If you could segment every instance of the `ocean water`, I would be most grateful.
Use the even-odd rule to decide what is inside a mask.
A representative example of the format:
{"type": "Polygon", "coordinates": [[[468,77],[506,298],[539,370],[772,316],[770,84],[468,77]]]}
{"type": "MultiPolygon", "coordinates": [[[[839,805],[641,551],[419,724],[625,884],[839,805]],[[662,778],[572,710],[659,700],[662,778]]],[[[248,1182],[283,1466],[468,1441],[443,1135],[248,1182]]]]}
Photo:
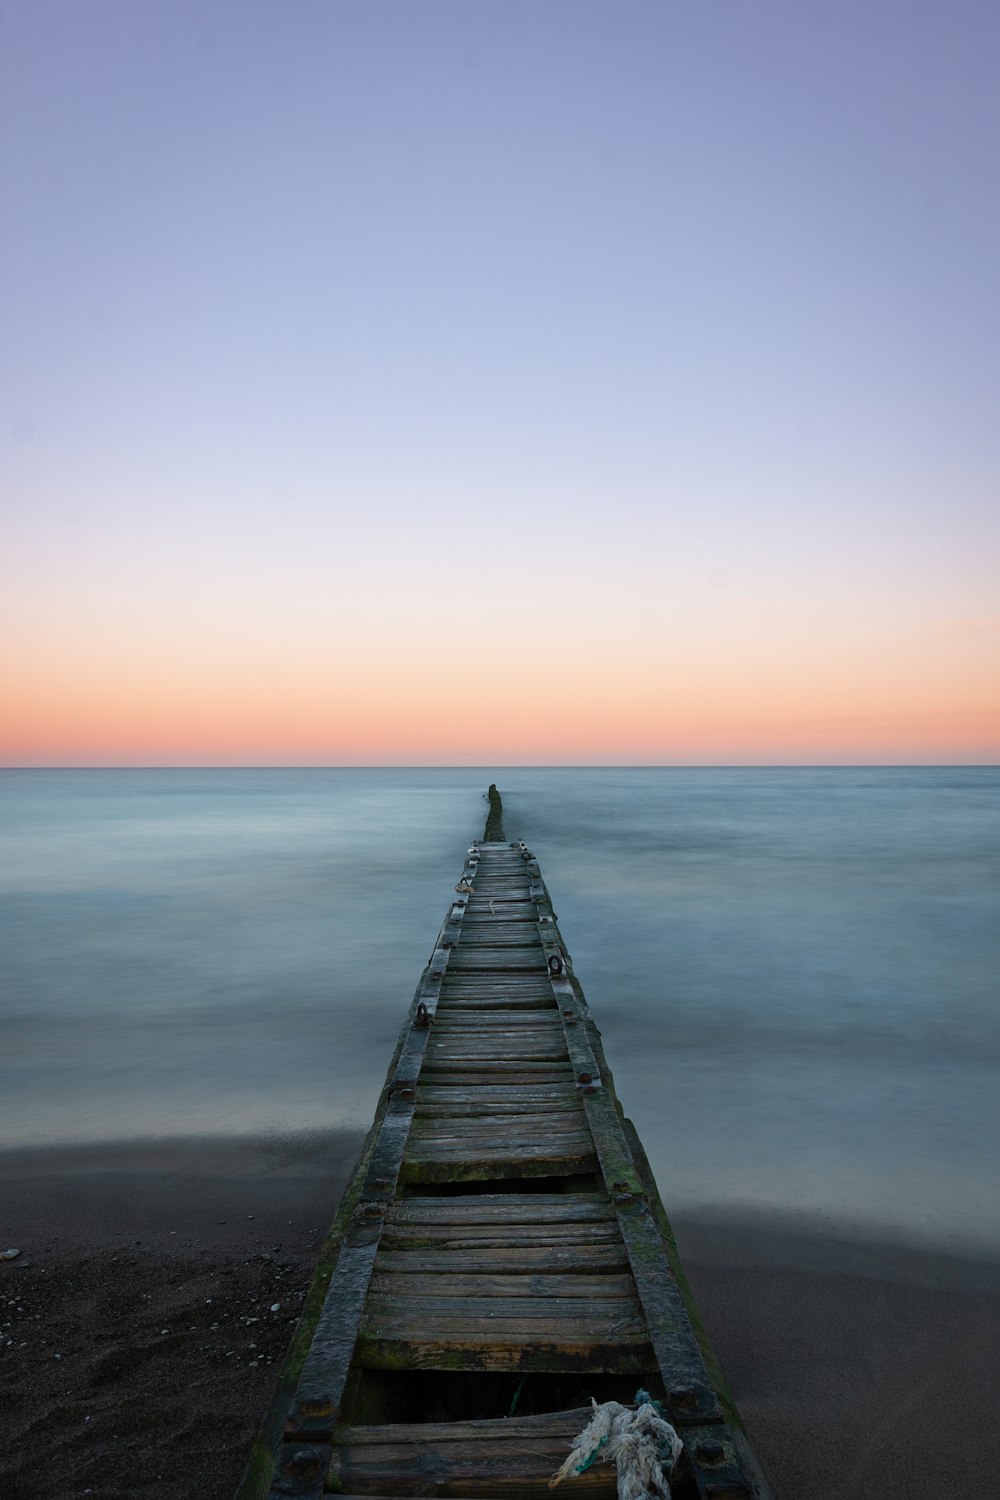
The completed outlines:
{"type": "Polygon", "coordinates": [[[826,1228],[990,1255],[1000,1254],[1000,899],[1000,770],[976,769],[112,770],[0,772],[0,1138],[10,1146],[309,1131],[369,1124],[390,1053],[472,837],[482,836],[487,782],[501,786],[508,837],[525,837],[541,862],[577,972],[600,1025],[619,1094],[641,1133],[669,1208],[708,1215],[777,1214],[826,1228]]]}

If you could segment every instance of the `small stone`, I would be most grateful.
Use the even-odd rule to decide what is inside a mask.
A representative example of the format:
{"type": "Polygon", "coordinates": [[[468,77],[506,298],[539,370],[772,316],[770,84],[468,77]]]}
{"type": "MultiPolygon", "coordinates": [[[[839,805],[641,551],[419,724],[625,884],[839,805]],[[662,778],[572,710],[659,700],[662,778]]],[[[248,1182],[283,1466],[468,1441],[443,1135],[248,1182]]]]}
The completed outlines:
{"type": "Polygon", "coordinates": [[[281,1306],[280,1302],[275,1302],[277,1303],[272,1304],[270,1308],[271,1313],[275,1313],[279,1311],[281,1306]]]}
{"type": "Polygon", "coordinates": [[[21,1254],[21,1250],[17,1248],[9,1248],[0,1253],[0,1260],[11,1261],[17,1258],[21,1254]]]}

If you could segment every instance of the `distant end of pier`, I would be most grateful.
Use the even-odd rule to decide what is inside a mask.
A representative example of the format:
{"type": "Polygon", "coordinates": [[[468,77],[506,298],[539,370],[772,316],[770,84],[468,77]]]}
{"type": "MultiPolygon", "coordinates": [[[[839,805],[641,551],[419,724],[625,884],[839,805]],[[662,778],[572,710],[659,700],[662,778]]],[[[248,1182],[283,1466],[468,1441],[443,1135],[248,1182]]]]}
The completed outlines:
{"type": "Polygon", "coordinates": [[[503,826],[503,811],[501,797],[495,784],[491,784],[488,789],[489,811],[486,822],[484,834],[484,842],[504,842],[506,838],[503,826]]]}

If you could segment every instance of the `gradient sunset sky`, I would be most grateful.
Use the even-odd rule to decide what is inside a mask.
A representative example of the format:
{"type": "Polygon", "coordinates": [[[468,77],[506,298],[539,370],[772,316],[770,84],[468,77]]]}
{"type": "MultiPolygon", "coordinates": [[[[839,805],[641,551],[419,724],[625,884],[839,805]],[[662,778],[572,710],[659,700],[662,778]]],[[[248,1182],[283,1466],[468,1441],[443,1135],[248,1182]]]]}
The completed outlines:
{"type": "Polygon", "coordinates": [[[1000,757],[1000,9],[993,0],[448,0],[5,0],[1,24],[0,469],[4,510],[0,756],[4,765],[996,762],[1000,757]]]}

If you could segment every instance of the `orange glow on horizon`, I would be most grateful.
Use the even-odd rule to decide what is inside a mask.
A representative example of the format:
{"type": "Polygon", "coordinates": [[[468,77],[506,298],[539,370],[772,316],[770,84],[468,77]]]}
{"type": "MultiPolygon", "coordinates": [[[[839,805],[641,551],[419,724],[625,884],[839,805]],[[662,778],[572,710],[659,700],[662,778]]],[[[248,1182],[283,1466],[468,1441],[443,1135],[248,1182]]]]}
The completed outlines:
{"type": "Polygon", "coordinates": [[[701,672],[642,661],[616,675],[613,665],[577,660],[533,675],[510,664],[477,665],[475,647],[442,657],[420,671],[414,663],[340,666],[300,661],[294,671],[229,670],[206,662],[195,668],[161,662],[144,674],[127,662],[94,665],[90,671],[7,669],[2,693],[9,708],[0,735],[0,757],[6,765],[206,764],[659,764],[682,763],[992,762],[1000,758],[1000,705],[990,704],[975,678],[941,674],[935,683],[868,665],[865,676],[833,663],[809,673],[786,664],[783,674],[766,667],[747,677],[743,668],[702,661],[701,672]]]}

